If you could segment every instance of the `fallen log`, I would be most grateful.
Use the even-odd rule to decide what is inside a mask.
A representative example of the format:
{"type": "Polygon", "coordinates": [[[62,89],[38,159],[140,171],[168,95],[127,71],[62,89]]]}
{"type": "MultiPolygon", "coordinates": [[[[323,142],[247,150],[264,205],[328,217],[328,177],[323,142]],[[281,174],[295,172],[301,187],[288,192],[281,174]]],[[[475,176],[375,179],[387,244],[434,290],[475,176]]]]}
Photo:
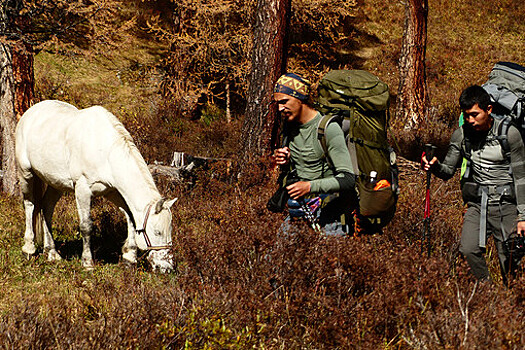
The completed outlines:
{"type": "Polygon", "coordinates": [[[194,156],[183,152],[174,152],[174,154],[170,165],[173,167],[180,167],[188,169],[189,167],[190,171],[193,167],[198,167],[207,166],[211,163],[221,161],[226,162],[229,167],[231,164],[231,160],[227,158],[215,158],[194,156]]]}
{"type": "Polygon", "coordinates": [[[188,183],[192,183],[194,179],[193,174],[193,170],[199,168],[208,168],[209,163],[221,161],[226,162],[228,170],[231,166],[231,160],[226,158],[215,158],[194,156],[183,152],[174,152],[173,158],[170,165],[165,165],[159,162],[155,162],[147,166],[154,177],[159,176],[167,178],[173,182],[181,184],[188,183]]]}
{"type": "Polygon", "coordinates": [[[161,176],[166,178],[173,182],[181,184],[185,183],[185,177],[183,174],[184,170],[180,168],[159,164],[149,164],[148,167],[153,177],[161,176]]]}

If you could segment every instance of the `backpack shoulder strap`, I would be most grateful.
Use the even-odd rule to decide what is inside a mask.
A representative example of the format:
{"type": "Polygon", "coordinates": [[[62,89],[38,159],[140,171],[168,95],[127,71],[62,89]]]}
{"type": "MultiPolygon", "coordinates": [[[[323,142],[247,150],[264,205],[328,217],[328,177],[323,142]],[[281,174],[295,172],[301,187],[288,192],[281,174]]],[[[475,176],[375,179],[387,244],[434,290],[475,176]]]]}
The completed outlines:
{"type": "Polygon", "coordinates": [[[466,132],[465,131],[465,127],[463,126],[462,125],[461,129],[463,136],[463,138],[461,144],[461,149],[463,157],[469,160],[471,159],[472,147],[471,142],[466,132]]]}
{"type": "MultiPolygon", "coordinates": [[[[317,131],[317,137],[323,151],[323,157],[325,157],[330,168],[334,168],[334,165],[328,155],[328,147],[326,137],[326,130],[329,124],[332,122],[340,120],[340,125],[344,135],[345,135],[345,141],[348,141],[348,131],[350,128],[349,115],[345,113],[348,111],[339,111],[338,113],[323,115],[319,123],[317,131]]],[[[355,146],[356,145],[347,143],[347,147],[349,152],[353,170],[357,174],[359,174],[359,166],[357,160],[357,156],[355,146]]]]}
{"type": "Polygon", "coordinates": [[[470,178],[471,174],[471,170],[472,164],[471,157],[472,149],[471,142],[465,131],[465,123],[461,128],[462,135],[461,148],[461,152],[464,159],[462,164],[461,171],[461,176],[462,182],[470,178]]]}
{"type": "Polygon", "coordinates": [[[497,137],[497,138],[500,143],[505,157],[510,160],[510,144],[508,138],[508,131],[512,123],[511,119],[508,117],[504,117],[499,124],[498,128],[497,137]]]}
{"type": "Polygon", "coordinates": [[[320,121],[317,128],[317,139],[318,139],[323,150],[325,157],[328,153],[328,149],[326,137],[326,130],[328,126],[336,117],[336,115],[330,114],[326,114],[328,115],[323,115],[323,116],[320,121]]]}

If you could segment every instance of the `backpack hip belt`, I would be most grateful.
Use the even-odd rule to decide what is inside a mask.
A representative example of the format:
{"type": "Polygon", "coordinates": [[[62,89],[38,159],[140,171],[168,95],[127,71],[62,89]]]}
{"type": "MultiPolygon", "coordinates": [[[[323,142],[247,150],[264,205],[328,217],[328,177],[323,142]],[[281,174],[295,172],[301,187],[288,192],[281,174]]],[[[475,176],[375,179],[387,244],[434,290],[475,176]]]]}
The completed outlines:
{"type": "Polygon", "coordinates": [[[479,225],[480,229],[479,236],[479,247],[484,248],[486,247],[486,233],[487,215],[489,203],[489,198],[493,198],[497,196],[498,205],[500,210],[500,225],[504,241],[507,237],[504,227],[502,217],[502,208],[501,206],[504,198],[514,203],[516,198],[513,184],[497,185],[481,185],[473,183],[466,183],[464,187],[472,187],[472,191],[477,186],[477,191],[473,191],[477,196],[472,198],[471,202],[480,204],[480,221],[479,225]]]}
{"type": "Polygon", "coordinates": [[[516,200],[515,190],[513,184],[495,185],[480,185],[474,182],[469,181],[464,183],[462,189],[462,193],[463,199],[465,203],[470,202],[478,204],[482,204],[482,192],[485,190],[488,196],[487,200],[493,203],[502,201],[504,199],[514,204],[516,200]]]}

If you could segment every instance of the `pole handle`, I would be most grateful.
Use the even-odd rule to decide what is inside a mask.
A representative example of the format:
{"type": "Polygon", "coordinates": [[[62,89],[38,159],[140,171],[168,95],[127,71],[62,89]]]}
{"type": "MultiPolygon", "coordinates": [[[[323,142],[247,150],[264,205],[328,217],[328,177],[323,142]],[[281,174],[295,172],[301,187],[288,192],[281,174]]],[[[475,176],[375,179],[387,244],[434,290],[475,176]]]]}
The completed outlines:
{"type": "Polygon", "coordinates": [[[425,144],[424,149],[425,153],[425,157],[428,162],[430,162],[434,156],[435,151],[437,147],[431,144],[425,144]]]}

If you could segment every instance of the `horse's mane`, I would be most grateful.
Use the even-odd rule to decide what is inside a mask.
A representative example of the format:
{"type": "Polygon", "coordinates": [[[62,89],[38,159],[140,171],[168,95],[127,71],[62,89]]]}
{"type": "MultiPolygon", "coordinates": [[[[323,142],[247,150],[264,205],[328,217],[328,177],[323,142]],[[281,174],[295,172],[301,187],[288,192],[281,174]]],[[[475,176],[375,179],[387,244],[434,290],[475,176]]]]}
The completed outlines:
{"type": "Polygon", "coordinates": [[[146,180],[149,187],[156,192],[158,192],[151,173],[130,134],[124,126],[113,114],[108,111],[104,109],[107,115],[109,120],[116,131],[118,136],[115,142],[115,146],[119,148],[124,151],[124,154],[128,156],[135,161],[140,171],[144,176],[146,180]]]}

